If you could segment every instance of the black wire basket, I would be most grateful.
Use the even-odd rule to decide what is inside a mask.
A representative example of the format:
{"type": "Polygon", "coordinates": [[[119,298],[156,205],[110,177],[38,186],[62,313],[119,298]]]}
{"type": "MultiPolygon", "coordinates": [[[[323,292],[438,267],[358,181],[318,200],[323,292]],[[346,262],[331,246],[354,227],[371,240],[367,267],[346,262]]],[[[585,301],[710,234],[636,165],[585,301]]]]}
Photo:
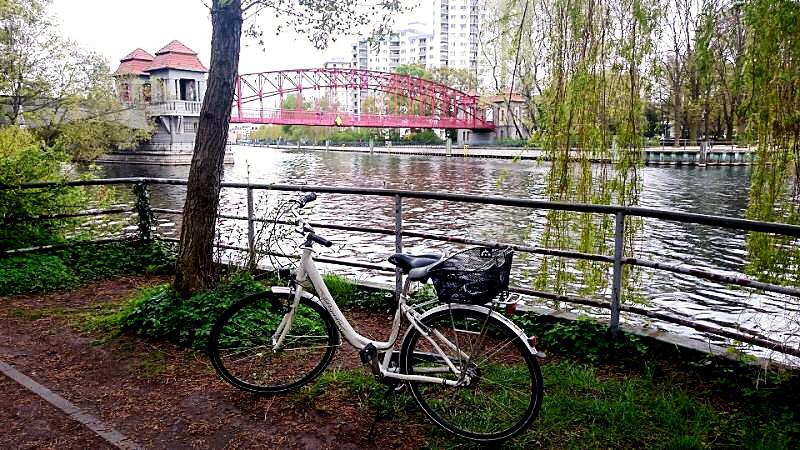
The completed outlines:
{"type": "Polygon", "coordinates": [[[447,303],[485,304],[490,302],[502,293],[508,290],[513,251],[509,248],[498,249],[483,247],[475,247],[454,254],[444,260],[434,269],[430,271],[430,277],[440,301],[447,303]]]}

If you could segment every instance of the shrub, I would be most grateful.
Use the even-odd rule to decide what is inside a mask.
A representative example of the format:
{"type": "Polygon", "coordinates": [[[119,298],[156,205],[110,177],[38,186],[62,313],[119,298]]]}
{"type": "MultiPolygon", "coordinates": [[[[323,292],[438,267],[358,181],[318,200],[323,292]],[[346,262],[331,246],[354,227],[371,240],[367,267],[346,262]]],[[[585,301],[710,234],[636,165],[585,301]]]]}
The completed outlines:
{"type": "Polygon", "coordinates": [[[174,264],[174,246],[159,242],[155,242],[145,245],[137,243],[116,243],[104,245],[82,246],[73,247],[59,252],[59,256],[73,269],[78,277],[83,280],[99,279],[126,274],[138,274],[142,273],[151,274],[166,273],[170,271],[174,264]]]}
{"type": "Polygon", "coordinates": [[[334,274],[326,274],[323,278],[328,289],[332,296],[339,306],[347,308],[356,308],[381,312],[392,311],[395,306],[394,296],[392,292],[365,287],[356,284],[354,280],[334,274]]]}
{"type": "MultiPolygon", "coordinates": [[[[25,219],[42,215],[63,213],[86,204],[89,198],[86,189],[78,187],[56,187],[58,188],[20,190],[14,189],[0,190],[0,221],[3,225],[0,229],[0,250],[59,241],[73,222],[66,220],[30,221],[25,219]]],[[[65,166],[69,161],[68,155],[53,148],[47,147],[29,131],[15,127],[1,127],[0,132],[0,185],[13,186],[40,181],[59,182],[67,181],[65,166]]]]}
{"type": "Polygon", "coordinates": [[[78,283],[78,278],[59,256],[37,254],[39,255],[24,255],[11,257],[0,260],[0,295],[18,294],[59,290],[71,287],[78,283]]]}
{"type": "Polygon", "coordinates": [[[211,329],[217,317],[229,306],[241,298],[264,290],[263,286],[258,283],[248,274],[235,274],[230,278],[221,282],[215,289],[193,295],[188,299],[181,299],[170,285],[163,285],[142,291],[121,314],[119,324],[122,330],[134,332],[138,335],[153,339],[168,340],[181,345],[201,348],[205,347],[211,329]]]}
{"type": "Polygon", "coordinates": [[[86,245],[45,253],[41,252],[9,257],[0,259],[0,295],[49,292],[72,287],[82,280],[91,280],[127,274],[151,274],[169,272],[174,264],[174,249],[171,245],[156,242],[145,245],[134,243],[118,243],[102,245],[86,245]]]}
{"type": "Polygon", "coordinates": [[[639,337],[621,331],[612,336],[609,331],[607,325],[583,316],[574,321],[556,320],[550,317],[529,313],[524,315],[515,316],[514,321],[525,330],[528,335],[538,335],[543,348],[555,349],[559,354],[568,354],[577,359],[595,364],[600,363],[614,362],[623,365],[639,365],[648,348],[639,337]]]}

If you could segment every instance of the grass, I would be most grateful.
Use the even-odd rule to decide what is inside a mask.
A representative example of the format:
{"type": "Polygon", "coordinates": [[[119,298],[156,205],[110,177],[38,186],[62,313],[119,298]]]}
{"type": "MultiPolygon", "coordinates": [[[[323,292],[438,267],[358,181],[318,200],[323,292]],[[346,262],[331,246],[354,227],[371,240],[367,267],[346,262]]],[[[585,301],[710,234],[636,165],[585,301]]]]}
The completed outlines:
{"type": "MultiPolygon", "coordinates": [[[[673,380],[659,379],[652,373],[640,375],[608,372],[593,366],[566,361],[553,361],[542,366],[545,385],[545,397],[539,416],[527,432],[506,444],[507,448],[646,448],[685,449],[719,447],[773,449],[793,447],[787,431],[793,425],[778,418],[767,419],[749,416],[744,405],[721,403],[710,392],[692,385],[684,385],[673,380]]],[[[313,385],[298,392],[293,399],[325,409],[327,396],[348,396],[367,414],[404,421],[424,421],[428,423],[428,449],[468,448],[477,447],[457,439],[437,428],[425,418],[408,393],[395,394],[378,382],[364,369],[327,371],[313,385]]]]}

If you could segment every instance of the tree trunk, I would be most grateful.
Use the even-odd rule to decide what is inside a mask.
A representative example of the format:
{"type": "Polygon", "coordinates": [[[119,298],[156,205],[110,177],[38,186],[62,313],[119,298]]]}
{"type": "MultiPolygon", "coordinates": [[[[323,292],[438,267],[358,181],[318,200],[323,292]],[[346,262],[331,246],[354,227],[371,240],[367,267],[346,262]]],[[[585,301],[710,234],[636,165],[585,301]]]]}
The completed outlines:
{"type": "Polygon", "coordinates": [[[238,68],[242,25],[241,0],[213,0],[211,13],[212,19],[212,43],[210,67],[207,88],[201,110],[188,182],[181,231],[181,239],[174,283],[175,289],[184,297],[211,287],[215,280],[213,261],[213,246],[229,121],[238,68]]]}

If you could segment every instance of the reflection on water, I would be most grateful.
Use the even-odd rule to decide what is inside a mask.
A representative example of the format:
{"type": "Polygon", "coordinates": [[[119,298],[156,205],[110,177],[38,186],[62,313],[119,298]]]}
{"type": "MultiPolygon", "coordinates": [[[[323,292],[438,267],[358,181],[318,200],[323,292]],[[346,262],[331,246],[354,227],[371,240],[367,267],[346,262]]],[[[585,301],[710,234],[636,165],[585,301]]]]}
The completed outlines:
{"type": "MultiPolygon", "coordinates": [[[[546,166],[532,161],[430,157],[407,155],[371,155],[362,153],[289,151],[262,148],[234,147],[235,164],[225,168],[225,181],[390,188],[543,199],[546,166]]],[[[643,274],[643,290],[652,307],[704,323],[746,328],[783,340],[800,338],[800,307],[797,300],[774,294],[761,294],[688,276],[645,270],[643,274]]],[[[643,183],[640,205],[697,213],[742,216],[746,210],[750,168],[745,166],[725,167],[647,167],[642,169],[643,183]]],[[[405,199],[403,203],[404,229],[534,245],[538,243],[545,211],[463,203],[405,199]]],[[[652,260],[712,268],[719,271],[743,273],[747,256],[744,233],[740,231],[647,219],[637,245],[641,256],[652,260]]],[[[389,198],[330,194],[322,194],[310,208],[310,216],[317,221],[351,225],[393,227],[393,200],[389,198]]],[[[321,234],[341,245],[328,253],[382,264],[393,251],[394,237],[325,230],[321,234]]],[[[107,177],[141,176],[167,178],[187,178],[188,166],[107,165],[103,167],[107,177]]],[[[173,186],[153,186],[152,206],[166,208],[182,208],[186,188],[173,186]]],[[[221,207],[225,213],[245,215],[246,203],[243,190],[226,190],[222,192],[221,207]]],[[[536,271],[540,259],[516,257],[514,274],[518,284],[528,284],[530,273],[536,271]]],[[[403,242],[407,251],[446,251],[453,247],[443,243],[407,237],[403,242]]],[[[285,194],[272,192],[256,194],[258,210],[263,216],[285,194]]],[[[244,223],[229,222],[223,225],[224,234],[236,240],[244,237],[244,223]]],[[[337,267],[337,271],[362,276],[381,277],[377,274],[337,267]]],[[[162,223],[171,224],[176,217],[164,217],[162,223]]],[[[676,326],[658,324],[662,328],[679,330],[676,326]]],[[[168,225],[162,232],[175,233],[168,225]]],[[[692,334],[691,330],[680,329],[681,333],[692,334]]]]}

